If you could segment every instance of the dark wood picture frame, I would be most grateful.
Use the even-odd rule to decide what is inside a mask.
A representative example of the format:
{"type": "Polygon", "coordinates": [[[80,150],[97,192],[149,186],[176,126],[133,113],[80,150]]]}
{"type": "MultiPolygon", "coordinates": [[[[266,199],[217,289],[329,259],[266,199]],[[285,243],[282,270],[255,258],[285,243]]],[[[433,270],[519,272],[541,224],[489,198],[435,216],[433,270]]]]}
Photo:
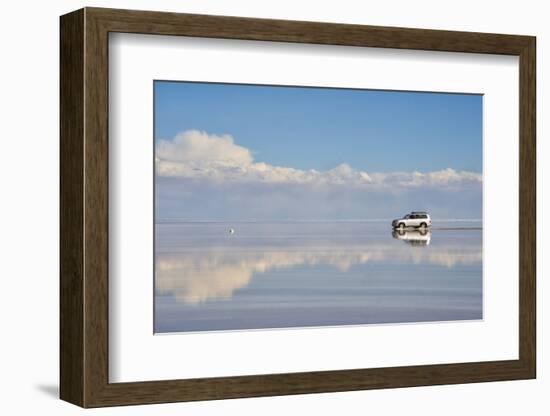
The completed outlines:
{"type": "Polygon", "coordinates": [[[85,8],[60,17],[60,58],[61,76],[60,107],[61,162],[60,173],[60,394],[62,399],[83,407],[92,407],[342,391],[536,378],[536,287],[536,230],[535,65],[536,42],[535,37],[523,36],[275,20],[92,8],[85,8]],[[347,370],[123,383],[109,383],[108,374],[108,95],[108,34],[115,32],[338,45],[511,55],[519,56],[520,183],[519,188],[519,359],[514,360],[347,370]]]}

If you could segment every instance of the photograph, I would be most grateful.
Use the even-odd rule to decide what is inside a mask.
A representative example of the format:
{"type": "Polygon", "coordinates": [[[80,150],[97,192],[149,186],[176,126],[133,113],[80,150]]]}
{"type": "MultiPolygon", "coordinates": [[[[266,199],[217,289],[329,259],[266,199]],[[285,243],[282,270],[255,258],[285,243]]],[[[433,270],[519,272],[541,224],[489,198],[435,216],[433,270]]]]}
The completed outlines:
{"type": "Polygon", "coordinates": [[[302,328],[483,320],[483,94],[383,90],[154,80],[154,334],[167,333],[302,328]]]}
{"type": "Polygon", "coordinates": [[[22,110],[10,137],[20,135],[22,126],[42,126],[44,131],[18,140],[8,139],[9,182],[17,193],[4,204],[15,212],[6,216],[10,246],[23,248],[6,280],[21,287],[8,290],[5,316],[20,315],[23,320],[6,319],[16,337],[15,349],[28,352],[22,345],[39,345],[33,365],[20,366],[16,350],[8,354],[8,382],[27,381],[9,397],[8,406],[21,409],[21,403],[74,415],[88,408],[143,413],[147,404],[155,414],[185,406],[211,414],[214,405],[224,414],[304,413],[367,408],[393,414],[439,415],[452,401],[455,414],[467,414],[474,402],[489,411],[537,414],[549,383],[540,381],[540,282],[544,232],[541,166],[548,155],[538,144],[537,103],[543,97],[540,66],[550,28],[541,7],[500,8],[496,24],[493,5],[444,13],[438,7],[348,6],[336,2],[331,9],[302,7],[297,2],[277,8],[179,6],[144,4],[134,9],[75,5],[63,0],[66,8],[22,14],[38,31],[11,30],[22,39],[12,43],[25,83],[12,76],[10,109],[22,110]],[[43,64],[32,78],[22,69],[43,56],[58,56],[49,69],[43,64]],[[29,111],[22,85],[32,92],[33,101],[49,103],[43,111],[29,111]],[[54,227],[56,244],[43,244],[50,228],[54,227]],[[16,183],[23,164],[27,184],[16,183]],[[57,283],[43,277],[49,266],[57,283]],[[20,308],[31,304],[39,313],[20,308]]]}

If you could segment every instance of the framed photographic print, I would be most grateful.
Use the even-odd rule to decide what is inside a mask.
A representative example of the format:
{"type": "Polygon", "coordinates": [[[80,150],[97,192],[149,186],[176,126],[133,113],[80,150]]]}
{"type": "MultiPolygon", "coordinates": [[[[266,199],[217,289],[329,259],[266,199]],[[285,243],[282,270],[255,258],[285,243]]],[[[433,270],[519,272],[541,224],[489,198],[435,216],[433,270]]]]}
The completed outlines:
{"type": "Polygon", "coordinates": [[[61,16],[61,366],[61,399],[85,407],[93,407],[524,379],[536,376],[535,292],[536,202],[535,185],[535,37],[90,8],[61,16]]]}

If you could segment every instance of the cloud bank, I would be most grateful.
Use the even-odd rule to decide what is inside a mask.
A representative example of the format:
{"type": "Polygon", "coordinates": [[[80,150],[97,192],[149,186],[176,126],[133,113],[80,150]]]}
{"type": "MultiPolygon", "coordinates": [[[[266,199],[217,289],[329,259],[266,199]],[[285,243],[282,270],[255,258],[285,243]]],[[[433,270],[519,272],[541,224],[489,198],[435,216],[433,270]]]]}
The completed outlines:
{"type": "Polygon", "coordinates": [[[157,221],[166,219],[220,221],[338,220],[395,218],[413,210],[427,210],[436,218],[482,218],[482,175],[476,172],[460,171],[451,168],[430,172],[368,172],[356,169],[344,163],[329,170],[301,169],[285,166],[277,166],[256,160],[251,150],[236,143],[231,135],[215,135],[195,130],[186,130],[170,140],[158,140],[156,146],[156,209],[155,213],[157,221]]]}
{"type": "Polygon", "coordinates": [[[477,172],[458,171],[451,168],[430,172],[398,172],[382,173],[359,171],[344,163],[327,171],[297,169],[292,167],[276,166],[262,162],[255,162],[251,150],[235,143],[231,135],[214,135],[196,130],[188,130],[179,134],[171,140],[160,140],[156,147],[156,172],[159,177],[169,177],[193,179],[214,183],[275,184],[301,185],[313,188],[320,187],[349,187],[363,189],[404,189],[426,187],[457,189],[469,185],[481,185],[483,176],[477,172]]]}

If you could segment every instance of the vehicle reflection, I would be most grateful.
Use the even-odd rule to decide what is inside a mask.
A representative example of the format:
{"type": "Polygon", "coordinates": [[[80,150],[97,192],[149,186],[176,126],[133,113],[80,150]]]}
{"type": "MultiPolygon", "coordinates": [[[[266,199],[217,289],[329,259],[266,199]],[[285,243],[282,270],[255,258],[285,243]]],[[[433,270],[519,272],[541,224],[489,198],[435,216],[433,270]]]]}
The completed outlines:
{"type": "Polygon", "coordinates": [[[431,231],[428,229],[417,229],[413,230],[401,229],[395,229],[392,233],[393,238],[401,240],[406,243],[412,246],[426,246],[430,244],[431,238],[431,231]]]}

